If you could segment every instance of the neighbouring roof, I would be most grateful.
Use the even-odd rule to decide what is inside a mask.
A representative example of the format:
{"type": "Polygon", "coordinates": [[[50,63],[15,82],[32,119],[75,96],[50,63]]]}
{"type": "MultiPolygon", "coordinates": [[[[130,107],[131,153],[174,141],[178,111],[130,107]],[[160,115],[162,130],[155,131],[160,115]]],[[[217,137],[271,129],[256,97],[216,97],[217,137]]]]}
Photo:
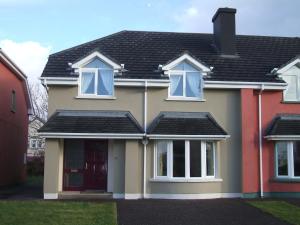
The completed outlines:
{"type": "Polygon", "coordinates": [[[237,52],[239,57],[225,58],[218,55],[213,45],[213,34],[191,33],[155,32],[133,31],[121,31],[121,32],[110,35],[51,55],[43,72],[42,77],[74,77],[79,76],[69,68],[68,63],[72,63],[96,50],[113,60],[114,62],[125,65],[127,72],[123,73],[122,78],[163,78],[157,70],[159,64],[163,65],[186,52],[187,52],[196,59],[210,66],[214,67],[213,72],[210,77],[206,77],[207,80],[230,81],[261,82],[284,82],[273,75],[269,74],[273,69],[279,67],[300,54],[300,38],[238,35],[236,36],[237,52]]]}
{"type": "Polygon", "coordinates": [[[168,135],[227,135],[227,133],[216,121],[211,115],[210,113],[206,112],[161,112],[154,120],[149,127],[148,132],[149,134],[168,135]]]}
{"type": "Polygon", "coordinates": [[[46,123],[39,131],[41,133],[95,133],[101,133],[132,134],[136,134],[143,133],[142,129],[136,120],[129,111],[102,111],[68,110],[58,110],[52,115],[46,123]]]}
{"type": "Polygon", "coordinates": [[[287,136],[292,135],[290,136],[296,135],[300,135],[300,114],[280,114],[274,118],[266,132],[266,136],[287,136]]]}

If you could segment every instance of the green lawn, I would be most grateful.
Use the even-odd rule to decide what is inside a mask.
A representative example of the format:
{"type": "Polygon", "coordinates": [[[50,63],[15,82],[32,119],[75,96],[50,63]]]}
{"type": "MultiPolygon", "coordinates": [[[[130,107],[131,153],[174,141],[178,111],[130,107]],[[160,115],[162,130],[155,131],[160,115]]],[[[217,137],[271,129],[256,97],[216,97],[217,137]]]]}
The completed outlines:
{"type": "Polygon", "coordinates": [[[65,202],[43,201],[0,201],[0,224],[3,225],[47,225],[111,225],[117,225],[116,218],[116,207],[115,203],[99,203],[77,202],[65,202]]]}
{"type": "Polygon", "coordinates": [[[300,208],[298,207],[283,201],[248,201],[249,204],[258,208],[265,212],[269,213],[275,217],[276,217],[292,224],[299,225],[300,225],[300,208]]]}

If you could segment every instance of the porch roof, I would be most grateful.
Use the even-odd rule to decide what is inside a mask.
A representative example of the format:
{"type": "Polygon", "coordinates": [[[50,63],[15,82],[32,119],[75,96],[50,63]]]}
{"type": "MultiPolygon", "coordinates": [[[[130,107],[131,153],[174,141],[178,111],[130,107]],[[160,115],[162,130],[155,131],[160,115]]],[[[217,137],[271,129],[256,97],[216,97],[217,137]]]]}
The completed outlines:
{"type": "Polygon", "coordinates": [[[114,136],[118,137],[124,136],[128,136],[132,137],[137,136],[143,136],[143,130],[137,121],[130,112],[126,111],[105,111],[83,110],[58,110],[52,115],[43,127],[39,129],[39,133],[43,136],[58,136],[67,137],[65,136],[75,137],[79,135],[89,137],[87,136],[92,136],[96,137],[105,135],[113,137],[114,136]]]}
{"type": "Polygon", "coordinates": [[[223,139],[229,137],[227,133],[217,122],[210,113],[206,112],[161,112],[152,123],[149,128],[148,133],[150,138],[156,139],[171,138],[184,138],[207,139],[223,139]]]}
{"type": "Polygon", "coordinates": [[[266,138],[272,140],[291,140],[295,139],[299,140],[300,138],[300,114],[279,114],[274,118],[269,127],[266,131],[266,138]]]}

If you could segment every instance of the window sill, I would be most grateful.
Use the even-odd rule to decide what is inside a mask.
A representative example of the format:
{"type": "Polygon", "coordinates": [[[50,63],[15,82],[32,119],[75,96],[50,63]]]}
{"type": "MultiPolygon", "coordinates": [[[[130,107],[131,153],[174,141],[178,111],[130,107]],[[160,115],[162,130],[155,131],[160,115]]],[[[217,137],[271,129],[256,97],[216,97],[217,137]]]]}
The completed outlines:
{"type": "Polygon", "coordinates": [[[282,104],[300,104],[300,101],[295,101],[297,100],[293,101],[281,101],[282,104]]]}
{"type": "Polygon", "coordinates": [[[201,102],[205,102],[206,100],[207,99],[193,98],[188,98],[174,97],[170,97],[164,100],[169,101],[188,101],[201,102]]]}
{"type": "Polygon", "coordinates": [[[218,182],[222,182],[223,180],[224,179],[216,178],[152,178],[151,177],[150,182],[159,182],[176,183],[201,183],[218,182]]]}
{"type": "Polygon", "coordinates": [[[114,100],[117,98],[114,96],[77,96],[74,98],[79,99],[92,99],[107,100],[114,100]]]}
{"type": "Polygon", "coordinates": [[[269,181],[276,183],[300,183],[300,177],[298,178],[281,178],[277,177],[272,179],[269,181]]]}

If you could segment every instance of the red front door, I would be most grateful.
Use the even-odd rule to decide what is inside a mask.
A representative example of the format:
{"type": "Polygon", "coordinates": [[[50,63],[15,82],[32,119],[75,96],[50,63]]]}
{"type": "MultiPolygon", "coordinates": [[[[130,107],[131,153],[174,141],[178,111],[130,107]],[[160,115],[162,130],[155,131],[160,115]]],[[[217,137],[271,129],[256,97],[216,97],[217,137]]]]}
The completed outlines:
{"type": "Polygon", "coordinates": [[[99,141],[87,140],[89,141],[85,141],[85,146],[84,144],[85,152],[85,159],[84,182],[84,189],[87,190],[101,190],[106,191],[107,187],[107,171],[108,149],[108,145],[107,141],[99,141]]]}

